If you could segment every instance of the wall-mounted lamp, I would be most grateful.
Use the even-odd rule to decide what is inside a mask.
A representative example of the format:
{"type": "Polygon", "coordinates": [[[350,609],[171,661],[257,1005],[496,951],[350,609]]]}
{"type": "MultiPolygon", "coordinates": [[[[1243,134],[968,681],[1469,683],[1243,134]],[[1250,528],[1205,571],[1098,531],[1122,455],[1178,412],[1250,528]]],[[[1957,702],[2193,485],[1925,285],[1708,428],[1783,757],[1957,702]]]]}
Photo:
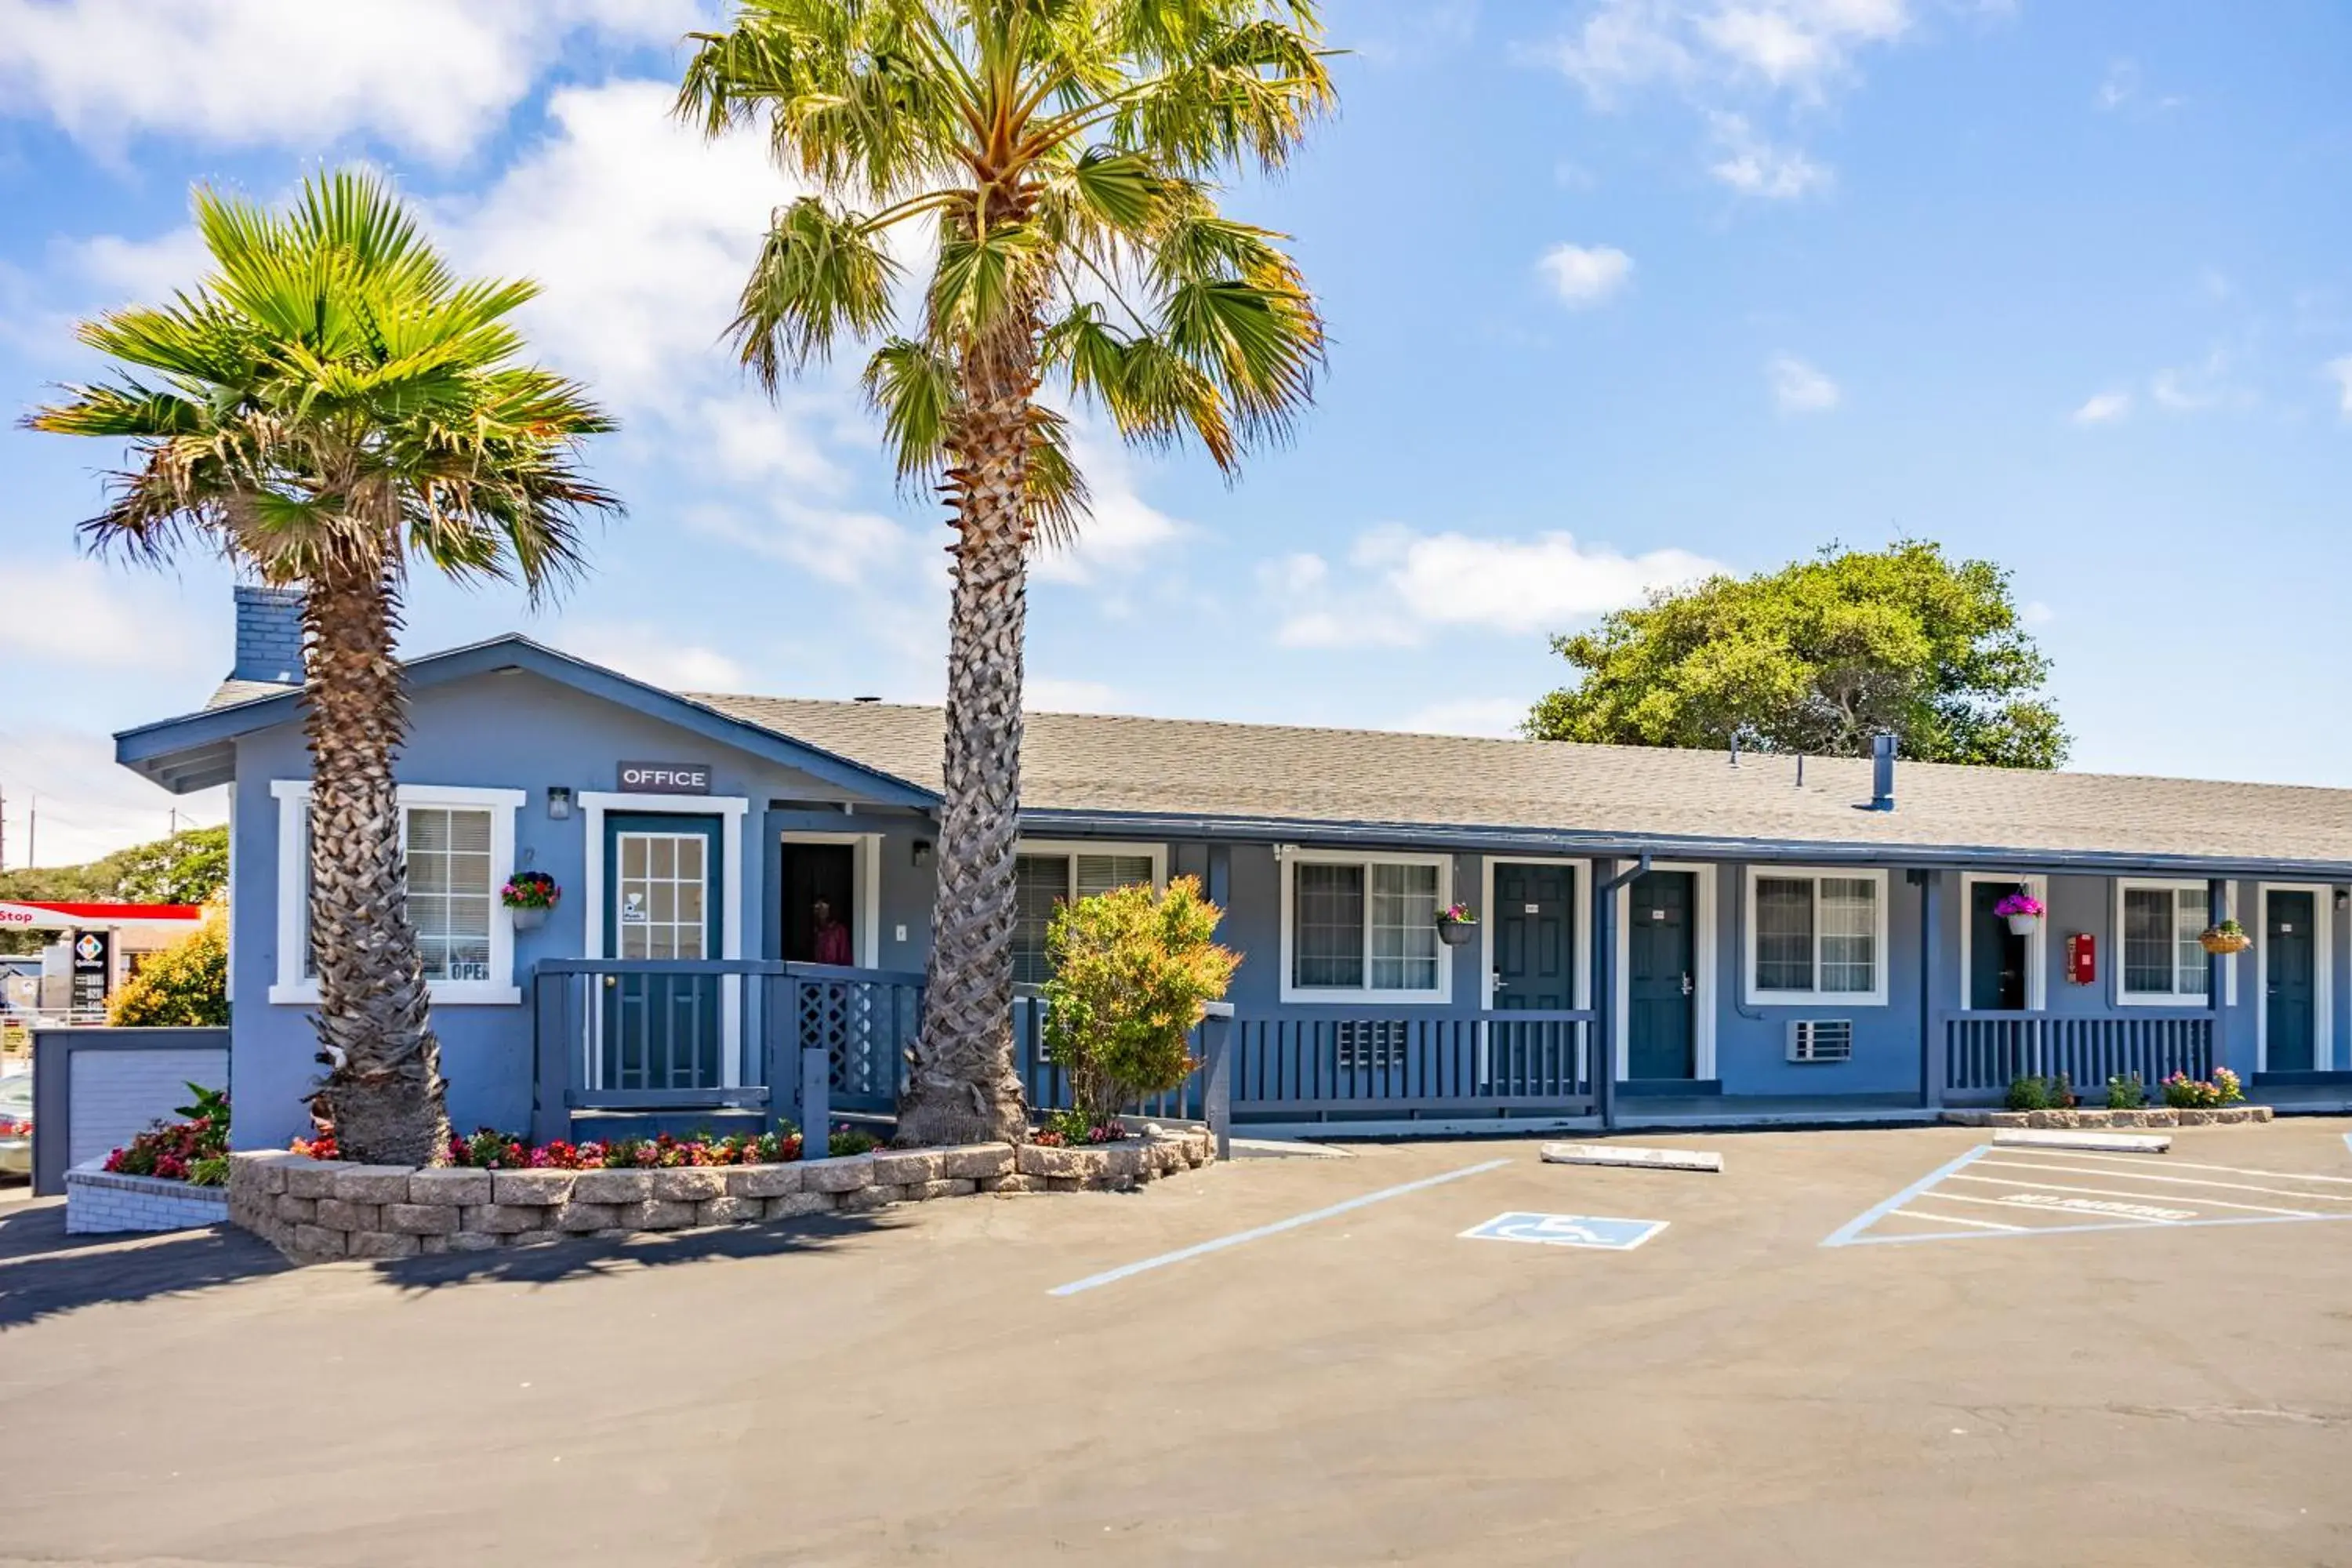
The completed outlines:
{"type": "Polygon", "coordinates": [[[919,869],[928,867],[931,861],[933,847],[932,841],[926,839],[917,839],[912,842],[911,854],[912,865],[919,869]]]}
{"type": "Polygon", "coordinates": [[[572,812],[573,790],[568,786],[549,786],[547,790],[547,814],[551,819],[560,821],[569,819],[572,812]]]}
{"type": "Polygon", "coordinates": [[[2352,907],[2352,890],[2339,886],[2334,889],[2333,899],[2334,906],[2339,911],[2352,907]]]}

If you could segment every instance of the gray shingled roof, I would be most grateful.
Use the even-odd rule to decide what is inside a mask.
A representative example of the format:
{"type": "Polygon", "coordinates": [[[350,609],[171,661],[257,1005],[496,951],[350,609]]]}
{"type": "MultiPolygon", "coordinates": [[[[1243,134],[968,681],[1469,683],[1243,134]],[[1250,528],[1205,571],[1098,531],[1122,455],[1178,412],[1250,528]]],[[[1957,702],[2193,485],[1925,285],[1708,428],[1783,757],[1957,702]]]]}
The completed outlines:
{"type": "MultiPolygon", "coordinates": [[[[1986,849],[2030,856],[2124,856],[2237,862],[2352,865],[2352,791],[1904,763],[1897,768],[1896,811],[1871,812],[1868,762],[1811,758],[1800,789],[1792,759],[1748,755],[1734,769],[1725,753],[1109,716],[1034,713],[1025,721],[1024,808],[1045,811],[1722,839],[1770,843],[1986,849]]],[[[936,708],[697,694],[688,700],[936,791],[940,787],[942,717],[936,708]]]]}

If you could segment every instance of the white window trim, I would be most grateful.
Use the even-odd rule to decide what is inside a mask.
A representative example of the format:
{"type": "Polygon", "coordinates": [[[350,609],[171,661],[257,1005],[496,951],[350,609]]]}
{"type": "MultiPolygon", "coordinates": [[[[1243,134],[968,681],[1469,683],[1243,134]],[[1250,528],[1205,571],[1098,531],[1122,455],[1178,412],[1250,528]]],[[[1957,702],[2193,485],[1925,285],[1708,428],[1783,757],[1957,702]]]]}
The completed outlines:
{"type": "MultiPolygon", "coordinates": [[[[395,788],[404,832],[406,809],[414,805],[488,809],[492,819],[491,862],[490,981],[429,981],[429,994],[434,1005],[519,1005],[522,994],[513,979],[513,917],[495,893],[514,872],[517,814],[529,799],[524,790],[402,784],[395,788]]],[[[316,1005],[320,1000],[318,981],[301,974],[301,961],[308,940],[305,868],[307,862],[310,779],[278,779],[270,782],[270,793],[278,803],[277,977],[267,994],[271,1005],[316,1005]]]]}
{"type": "MultiPolygon", "coordinates": [[[[853,935],[855,965],[861,967],[878,968],[880,920],[880,866],[884,836],[878,833],[856,833],[782,831],[779,837],[782,845],[837,846],[846,844],[853,848],[853,876],[858,905],[857,924],[853,935]]],[[[782,910],[778,910],[777,951],[782,952],[782,910]]]]}
{"type": "MultiPolygon", "coordinates": [[[[604,958],[604,849],[606,815],[719,816],[722,824],[721,863],[726,872],[720,894],[721,932],[720,960],[742,958],[742,914],[745,875],[741,829],[749,805],[748,797],[583,791],[577,798],[583,823],[583,958],[604,958]]],[[[730,1009],[735,988],[728,987],[730,1009]]]]}
{"type": "Polygon", "coordinates": [[[2327,884],[2290,883],[2263,883],[2257,889],[2259,928],[2255,933],[2257,1071],[2268,1071],[2267,994],[2268,895],[2274,890],[2308,893],[2313,896],[2315,913],[2315,1013],[2314,1070],[2335,1071],[2333,991],[2334,952],[2333,924],[2334,886],[2327,884]]]}
{"type": "MultiPolygon", "coordinates": [[[[1750,865],[1746,870],[1742,990],[1748,1005],[1815,1008],[1873,1007],[1887,1005],[1891,965],[1889,878],[1884,868],[1769,865],[1750,865]],[[1759,989],[1756,984],[1759,935],[1758,883],[1764,878],[1869,879],[1876,883],[1874,988],[1867,992],[1826,992],[1816,988],[1804,991],[1759,989]]],[[[1817,921],[1813,935],[1815,987],[1819,984],[1821,931],[1817,921]]],[[[1819,893],[1815,894],[1817,915],[1819,893]]]]}
{"type": "Polygon", "coordinates": [[[1441,1005],[1452,1003],[1453,948],[1438,942],[1437,986],[1431,990],[1322,987],[1298,987],[1293,984],[1295,878],[1292,868],[1300,863],[1353,865],[1366,868],[1366,975],[1370,974],[1370,867],[1385,864],[1438,868],[1437,907],[1442,910],[1453,904],[1454,859],[1450,855],[1309,849],[1280,846],[1276,852],[1280,886],[1280,1001],[1299,1004],[1441,1005]]]}
{"type": "Polygon", "coordinates": [[[1164,891],[1166,886],[1168,852],[1166,844],[1086,840],[1025,839],[1016,841],[1015,856],[1072,857],[1070,896],[1075,896],[1076,883],[1075,858],[1082,855],[1103,857],[1150,858],[1153,868],[1152,877],[1155,892],[1164,891]]]}
{"type": "Polygon", "coordinates": [[[1571,935],[1573,952],[1573,1008],[1580,1010],[1591,1007],[1591,964],[1592,947],[1588,928],[1592,919],[1590,906],[1591,866],[1590,858],[1519,855],[1482,857],[1479,940],[1482,1012],[1495,1010],[1495,959],[1494,949],[1495,868],[1498,863],[1560,866],[1570,870],[1573,878],[1571,935]]]}
{"type": "MultiPolygon", "coordinates": [[[[1703,1082],[1717,1079],[1717,910],[1718,866],[1706,862],[1653,861],[1650,870],[1695,873],[1694,944],[1696,969],[1693,976],[1694,1080],[1703,1082]]],[[[1623,1081],[1630,1078],[1630,944],[1631,879],[1616,891],[1615,994],[1611,1022],[1614,1036],[1612,1054],[1617,1080],[1623,1081]]]]}
{"type": "MultiPolygon", "coordinates": [[[[2207,880],[2195,879],[2117,879],[2114,880],[2111,910],[2111,996],[2115,1005],[2200,1010],[2210,1009],[2213,999],[2205,994],[2173,991],[2163,993],[2126,991],[2125,932],[2125,893],[2131,889],[2193,890],[2204,895],[2210,891],[2207,880]]],[[[2223,981],[2222,1006],[2234,1006],[2238,1001],[2237,955],[2224,955],[2221,960],[2223,981]]],[[[2233,906],[2238,900],[2233,887],[2227,896],[2233,906]]],[[[2175,960],[2175,985],[2178,982],[2178,963],[2175,960]]]]}
{"type": "Polygon", "coordinates": [[[2021,885],[2044,906],[2044,913],[2028,942],[2026,1011],[2047,1011],[2048,940],[2052,921],[2047,878],[2043,876],[2011,876],[1995,873],[1969,871],[1961,874],[1958,920],[1960,927],[1958,999],[1960,1011],[1979,1011],[1972,1005],[1972,979],[1973,888],[1979,884],[1993,884],[2014,889],[2021,885]]]}

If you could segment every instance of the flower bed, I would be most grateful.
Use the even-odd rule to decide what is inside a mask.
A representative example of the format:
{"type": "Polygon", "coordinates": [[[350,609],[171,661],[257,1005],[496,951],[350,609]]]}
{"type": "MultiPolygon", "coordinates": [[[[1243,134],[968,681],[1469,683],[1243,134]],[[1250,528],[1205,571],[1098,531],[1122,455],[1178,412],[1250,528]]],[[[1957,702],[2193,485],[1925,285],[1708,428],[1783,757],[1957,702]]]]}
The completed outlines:
{"type": "Polygon", "coordinates": [[[225,1189],[231,1172],[226,1144],[230,1106],[226,1094],[190,1083],[194,1102],[177,1110],[187,1121],[156,1124],[100,1160],[89,1162],[67,1173],[67,1231],[72,1235],[192,1228],[217,1224],[227,1218],[225,1189]]]}
{"type": "Polygon", "coordinates": [[[1213,1161],[1214,1142],[1206,1131],[1153,1130],[1117,1143],[1086,1149],[991,1144],[862,1153],[816,1160],[712,1163],[404,1167],[319,1160],[301,1152],[245,1152],[230,1156],[228,1217],[299,1262],[394,1258],[547,1243],[579,1235],[614,1237],[872,1210],[896,1204],[971,1194],[1120,1190],[1213,1161]]]}
{"type": "Polygon", "coordinates": [[[2241,1125],[2270,1122],[2274,1113],[2270,1106],[2240,1103],[2208,1109],[2157,1107],[2109,1110],[2089,1109],[2041,1110],[2031,1111],[1948,1110],[1940,1117],[1945,1123],[1982,1128],[2087,1129],[2128,1128],[2161,1128],[2209,1125],[2241,1125]]]}

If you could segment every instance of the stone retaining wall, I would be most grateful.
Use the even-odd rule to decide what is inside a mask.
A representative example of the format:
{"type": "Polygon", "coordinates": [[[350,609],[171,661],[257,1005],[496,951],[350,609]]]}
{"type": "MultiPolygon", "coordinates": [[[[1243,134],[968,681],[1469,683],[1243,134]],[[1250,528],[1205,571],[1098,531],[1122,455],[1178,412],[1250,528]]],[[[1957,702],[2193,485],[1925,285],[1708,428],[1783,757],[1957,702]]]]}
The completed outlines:
{"type": "Polygon", "coordinates": [[[67,1231],[69,1235],[167,1231],[216,1226],[228,1218],[228,1193],[220,1187],[199,1187],[182,1181],[104,1172],[95,1161],[66,1172],[67,1231]]]}
{"type": "Polygon", "coordinates": [[[1945,1110],[1940,1120],[1948,1123],[1973,1127],[2052,1129],[2149,1128],[2265,1123],[2274,1119],[2272,1106],[2242,1104],[2210,1109],[2144,1108],[2136,1110],[2078,1109],[2028,1111],[1986,1110],[1945,1110]]]}
{"type": "Polygon", "coordinates": [[[556,1242],[572,1235],[614,1237],[874,1210],[897,1204],[964,1195],[1129,1189],[1141,1183],[1213,1162],[1215,1145],[1206,1131],[1157,1132],[1115,1145],[1067,1149],[992,1143],[761,1165],[575,1171],[430,1169],[320,1162],[291,1153],[253,1152],[233,1154],[227,1218],[268,1240],[296,1262],[395,1258],[556,1242]]]}

